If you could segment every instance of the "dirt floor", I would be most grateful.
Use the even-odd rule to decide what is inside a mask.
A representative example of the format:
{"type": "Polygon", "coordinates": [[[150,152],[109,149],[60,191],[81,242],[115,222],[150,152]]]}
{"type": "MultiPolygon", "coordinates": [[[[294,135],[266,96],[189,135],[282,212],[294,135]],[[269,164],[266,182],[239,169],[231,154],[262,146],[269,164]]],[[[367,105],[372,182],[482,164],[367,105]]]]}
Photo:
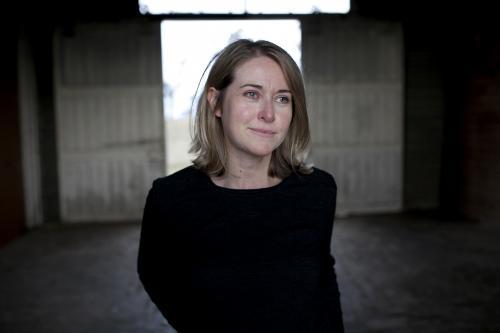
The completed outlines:
{"type": "MultiPolygon", "coordinates": [[[[445,221],[427,216],[403,215],[339,218],[335,223],[332,245],[342,300],[345,326],[348,333],[400,332],[500,332],[500,227],[461,221],[445,221]]],[[[140,226],[136,224],[91,225],[63,226],[51,225],[33,230],[0,249],[0,333],[114,332],[121,333],[173,332],[146,295],[137,277],[136,260],[140,226]]]]}

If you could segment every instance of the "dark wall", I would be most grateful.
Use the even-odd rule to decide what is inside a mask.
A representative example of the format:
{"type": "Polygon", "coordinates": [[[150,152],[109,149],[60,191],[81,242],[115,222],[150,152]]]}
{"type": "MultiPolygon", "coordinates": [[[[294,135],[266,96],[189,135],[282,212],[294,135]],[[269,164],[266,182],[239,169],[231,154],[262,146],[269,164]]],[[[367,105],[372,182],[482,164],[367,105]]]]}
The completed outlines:
{"type": "Polygon", "coordinates": [[[437,1],[351,0],[352,11],[358,15],[402,22],[405,38],[405,142],[404,195],[405,209],[434,208],[445,218],[471,218],[486,222],[500,223],[500,133],[500,22],[494,1],[478,0],[473,3],[437,1]]]}
{"type": "Polygon", "coordinates": [[[464,118],[464,174],[465,178],[463,198],[464,210],[467,215],[476,217],[486,221],[500,223],[500,37],[498,33],[500,26],[496,21],[483,21],[472,25],[465,36],[463,51],[468,60],[464,68],[465,85],[464,104],[465,113],[464,118]]]}
{"type": "MultiPolygon", "coordinates": [[[[497,32],[500,28],[500,24],[494,16],[495,11],[488,2],[479,1],[470,8],[451,7],[420,18],[408,16],[404,17],[405,26],[410,33],[407,42],[414,46],[415,40],[411,38],[413,31],[417,31],[420,36],[427,34],[425,42],[431,45],[433,62],[438,64],[431,75],[426,76],[429,81],[434,74],[434,83],[442,83],[442,133],[439,187],[439,211],[447,217],[464,217],[490,223],[500,223],[500,134],[500,46],[500,37],[497,32]]],[[[437,144],[436,135],[428,135],[428,140],[437,144]]],[[[407,68],[410,81],[417,77],[407,68]]],[[[431,156],[434,150],[429,146],[426,156],[431,156]]],[[[423,107],[419,112],[424,114],[428,112],[428,107],[423,107]]],[[[435,110],[434,117],[440,117],[439,110],[435,110]]],[[[430,102],[433,98],[429,96],[425,99],[430,102]]],[[[409,187],[405,190],[409,193],[413,189],[409,187]]],[[[407,115],[413,110],[407,109],[407,115]]],[[[432,121],[428,121],[427,125],[432,125],[432,121]]],[[[424,131],[419,136],[424,137],[424,131]]],[[[415,190],[422,185],[416,185],[415,190]]]]}
{"type": "Polygon", "coordinates": [[[53,75],[54,71],[53,58],[53,48],[52,43],[55,27],[50,24],[40,24],[40,22],[30,22],[25,25],[24,30],[25,37],[30,44],[33,55],[38,102],[38,114],[37,116],[39,129],[38,136],[39,151],[41,157],[40,174],[41,180],[42,211],[44,223],[59,223],[58,163],[57,158],[56,139],[56,128],[53,75]]]}
{"type": "Polygon", "coordinates": [[[437,209],[440,205],[440,183],[442,164],[444,116],[445,115],[444,86],[441,60],[439,54],[439,40],[435,35],[434,30],[429,27],[420,27],[413,25],[404,25],[405,45],[405,103],[404,130],[405,134],[404,153],[404,205],[406,209],[437,209]]]}
{"type": "Polygon", "coordinates": [[[2,24],[0,23],[2,47],[0,54],[0,150],[0,174],[1,178],[0,185],[0,246],[4,244],[11,239],[21,234],[24,229],[24,207],[22,175],[20,131],[18,104],[17,77],[17,34],[11,32],[2,24]]]}
{"type": "Polygon", "coordinates": [[[464,182],[464,117],[465,113],[464,98],[466,80],[462,65],[467,62],[462,51],[464,40],[464,31],[453,21],[443,24],[442,15],[431,14],[415,17],[411,16],[402,18],[405,36],[405,72],[406,76],[405,103],[405,204],[407,209],[432,208],[445,218],[464,218],[463,202],[464,182]]]}

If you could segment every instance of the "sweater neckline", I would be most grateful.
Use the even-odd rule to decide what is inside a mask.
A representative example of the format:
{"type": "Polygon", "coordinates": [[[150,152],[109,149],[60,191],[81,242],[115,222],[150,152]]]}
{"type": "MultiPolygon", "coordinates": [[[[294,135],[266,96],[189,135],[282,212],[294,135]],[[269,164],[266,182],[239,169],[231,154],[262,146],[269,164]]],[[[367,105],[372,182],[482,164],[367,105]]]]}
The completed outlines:
{"type": "Polygon", "coordinates": [[[238,195],[254,195],[259,194],[270,193],[278,190],[282,188],[290,179],[292,175],[290,175],[281,180],[279,183],[269,187],[258,188],[252,189],[239,189],[229,188],[223,187],[218,185],[213,182],[209,175],[201,171],[200,171],[203,175],[210,188],[212,188],[218,191],[238,195]]]}

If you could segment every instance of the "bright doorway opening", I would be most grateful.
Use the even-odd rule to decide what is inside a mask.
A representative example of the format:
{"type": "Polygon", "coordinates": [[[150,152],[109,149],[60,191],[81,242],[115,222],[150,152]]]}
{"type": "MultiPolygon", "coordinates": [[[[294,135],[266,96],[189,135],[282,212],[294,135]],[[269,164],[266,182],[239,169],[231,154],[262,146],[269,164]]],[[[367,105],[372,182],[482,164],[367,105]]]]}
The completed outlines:
{"type": "Polygon", "coordinates": [[[162,22],[162,58],[163,80],[164,111],[166,150],[166,173],[170,174],[191,164],[193,156],[188,153],[191,141],[190,120],[195,104],[198,82],[202,91],[204,79],[200,80],[205,69],[214,55],[229,43],[240,38],[248,38],[254,40],[264,39],[272,42],[287,50],[300,67],[301,63],[301,34],[300,21],[287,19],[282,20],[167,20],[162,22]]]}

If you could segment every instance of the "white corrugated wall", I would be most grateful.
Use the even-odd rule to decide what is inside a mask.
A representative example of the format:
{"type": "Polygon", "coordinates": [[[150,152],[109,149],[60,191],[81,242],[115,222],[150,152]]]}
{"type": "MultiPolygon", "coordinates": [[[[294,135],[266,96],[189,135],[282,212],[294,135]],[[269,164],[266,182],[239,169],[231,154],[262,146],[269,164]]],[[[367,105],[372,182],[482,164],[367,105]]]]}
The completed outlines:
{"type": "Polygon", "coordinates": [[[60,211],[62,222],[91,221],[111,221],[140,220],[146,195],[153,179],[164,174],[164,138],[162,100],[160,23],[140,22],[121,22],[114,24],[94,23],[76,25],[72,31],[60,31],[55,37],[55,76],[56,110],[60,195],[60,211]]]}
{"type": "Polygon", "coordinates": [[[313,160],[318,167],[326,169],[334,175],[338,184],[338,214],[382,212],[398,211],[402,208],[403,106],[403,42],[400,24],[359,18],[353,19],[338,18],[338,19],[307,18],[302,21],[303,37],[303,64],[311,122],[311,128],[313,140],[313,160]]]}

